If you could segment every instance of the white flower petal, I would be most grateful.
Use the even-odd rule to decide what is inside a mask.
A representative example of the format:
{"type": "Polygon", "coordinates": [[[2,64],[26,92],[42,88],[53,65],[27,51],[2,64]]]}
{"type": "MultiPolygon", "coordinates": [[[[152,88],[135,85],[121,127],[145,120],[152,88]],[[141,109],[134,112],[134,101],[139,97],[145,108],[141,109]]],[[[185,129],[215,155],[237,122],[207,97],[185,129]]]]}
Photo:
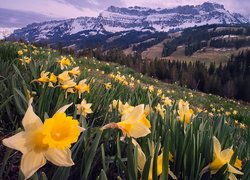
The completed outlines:
{"type": "Polygon", "coordinates": [[[213,144],[214,148],[212,149],[214,149],[214,153],[218,156],[220,155],[221,151],[221,145],[218,139],[214,136],[213,137],[213,144]]]}
{"type": "Polygon", "coordinates": [[[33,175],[38,169],[46,164],[46,160],[43,154],[44,153],[37,153],[33,151],[32,151],[23,155],[21,161],[21,170],[23,173],[25,177],[25,179],[27,179],[33,175]]]}
{"type": "Polygon", "coordinates": [[[37,129],[43,125],[43,124],[40,118],[34,113],[32,105],[33,99],[32,97],[29,101],[28,108],[26,112],[22,121],[23,126],[26,131],[28,131],[32,130],[37,129]]]}
{"type": "Polygon", "coordinates": [[[58,166],[62,166],[66,167],[74,165],[74,161],[73,163],[71,156],[71,152],[70,149],[64,149],[64,150],[52,148],[50,150],[49,148],[47,152],[46,150],[45,156],[47,160],[58,166]]]}
{"type": "Polygon", "coordinates": [[[228,171],[235,174],[243,175],[244,173],[238,170],[232,166],[233,165],[228,164],[228,171]]]}
{"type": "Polygon", "coordinates": [[[63,113],[74,103],[70,103],[70,104],[64,106],[60,108],[57,112],[58,113],[63,113]]]}
{"type": "Polygon", "coordinates": [[[29,149],[27,143],[27,137],[25,137],[26,134],[26,136],[28,135],[24,132],[20,132],[8,138],[3,139],[3,141],[2,141],[4,145],[8,147],[19,151],[23,153],[23,154],[27,153],[29,149]]]}

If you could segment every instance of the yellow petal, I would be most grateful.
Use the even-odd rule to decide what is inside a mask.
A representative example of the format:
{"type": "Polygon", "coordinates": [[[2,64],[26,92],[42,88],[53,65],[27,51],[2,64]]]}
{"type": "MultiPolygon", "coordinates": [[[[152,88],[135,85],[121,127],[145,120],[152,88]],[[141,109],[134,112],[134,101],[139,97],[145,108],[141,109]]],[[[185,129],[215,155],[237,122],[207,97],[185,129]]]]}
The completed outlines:
{"type": "Polygon", "coordinates": [[[229,163],[233,155],[234,151],[231,149],[226,149],[222,151],[221,154],[221,158],[228,163],[229,163]]]}
{"type": "Polygon", "coordinates": [[[140,104],[142,105],[139,105],[135,107],[134,108],[132,112],[130,113],[129,114],[127,117],[126,121],[134,121],[132,122],[137,121],[141,119],[142,119],[142,115],[144,114],[144,104],[140,104]]]}
{"type": "Polygon", "coordinates": [[[232,173],[237,174],[243,175],[244,173],[238,170],[232,166],[233,165],[228,164],[228,171],[232,173]]]}
{"type": "Polygon", "coordinates": [[[33,151],[32,151],[23,155],[21,161],[21,170],[23,173],[25,177],[25,179],[27,179],[33,175],[39,168],[46,164],[46,160],[43,154],[44,153],[37,153],[33,151]]]}
{"type": "Polygon", "coordinates": [[[33,99],[32,97],[29,101],[28,109],[27,110],[22,121],[23,126],[26,131],[28,131],[32,130],[37,129],[43,125],[43,124],[40,118],[34,113],[32,105],[31,105],[33,101],[33,99]]]}
{"type": "Polygon", "coordinates": [[[144,166],[146,162],[146,157],[140,146],[135,139],[132,139],[132,144],[133,144],[136,149],[137,147],[138,153],[138,169],[141,171],[143,171],[144,166]]]}
{"type": "Polygon", "coordinates": [[[218,139],[214,136],[213,137],[213,144],[214,154],[215,152],[216,156],[219,156],[221,152],[221,145],[218,139]]]}
{"type": "Polygon", "coordinates": [[[26,140],[28,140],[25,137],[25,132],[19,132],[21,133],[17,133],[17,134],[5,139],[2,140],[4,141],[2,141],[4,145],[8,147],[19,151],[23,153],[23,154],[28,153],[26,152],[30,149],[28,149],[26,140]]]}
{"type": "Polygon", "coordinates": [[[236,176],[234,174],[230,173],[229,178],[228,176],[229,180],[237,180],[236,176]]]}
{"type": "Polygon", "coordinates": [[[63,113],[74,103],[70,103],[70,104],[64,106],[59,109],[56,113],[63,113]]]}
{"type": "Polygon", "coordinates": [[[144,136],[148,135],[151,131],[146,126],[141,123],[137,122],[135,122],[131,127],[128,133],[129,135],[130,136],[136,138],[144,137],[144,136]]]}
{"type": "Polygon", "coordinates": [[[62,166],[66,167],[74,165],[74,161],[73,163],[71,156],[71,152],[70,149],[66,148],[68,149],[61,150],[61,149],[50,148],[45,154],[46,159],[54,164],[58,166],[62,166]]]}

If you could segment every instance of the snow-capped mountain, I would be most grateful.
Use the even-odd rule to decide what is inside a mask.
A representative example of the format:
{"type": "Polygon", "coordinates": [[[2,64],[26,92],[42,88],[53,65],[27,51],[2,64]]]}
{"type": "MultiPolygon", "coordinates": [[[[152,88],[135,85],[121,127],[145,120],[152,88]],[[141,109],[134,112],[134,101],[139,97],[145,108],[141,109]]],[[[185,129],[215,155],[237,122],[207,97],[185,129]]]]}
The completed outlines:
{"type": "Polygon", "coordinates": [[[98,17],[81,17],[72,19],[57,21],[51,21],[40,23],[34,23],[16,31],[9,37],[12,39],[19,39],[21,38],[27,41],[46,41],[50,43],[63,42],[68,45],[84,40],[91,37],[100,38],[104,37],[109,38],[110,34],[117,36],[116,33],[128,31],[149,32],[153,33],[160,32],[167,32],[173,29],[178,29],[209,24],[236,24],[249,23],[248,19],[239,14],[231,13],[225,9],[223,5],[207,2],[200,5],[194,6],[180,6],[173,8],[164,8],[166,9],[159,8],[155,9],[140,7],[136,7],[122,8],[111,6],[104,11],[100,13],[98,17]]]}
{"type": "Polygon", "coordinates": [[[18,29],[16,28],[1,28],[0,26],[0,40],[6,38],[7,37],[14,32],[15,29],[18,29]]]}

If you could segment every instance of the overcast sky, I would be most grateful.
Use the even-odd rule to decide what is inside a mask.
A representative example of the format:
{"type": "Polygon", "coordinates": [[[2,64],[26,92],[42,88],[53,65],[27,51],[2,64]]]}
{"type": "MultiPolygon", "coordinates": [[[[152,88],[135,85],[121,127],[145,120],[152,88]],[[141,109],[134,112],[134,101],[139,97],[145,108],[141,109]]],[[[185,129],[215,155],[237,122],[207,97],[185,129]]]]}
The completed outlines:
{"type": "MultiPolygon", "coordinates": [[[[67,18],[83,16],[97,16],[101,11],[105,9],[109,6],[112,5],[121,7],[138,6],[157,8],[158,7],[164,8],[173,7],[180,5],[194,5],[201,4],[208,0],[0,0],[0,8],[13,9],[28,11],[39,13],[53,17],[63,18],[67,18]]],[[[237,12],[242,14],[250,18],[250,0],[221,0],[217,1],[225,6],[225,8],[232,12],[237,12]]]]}

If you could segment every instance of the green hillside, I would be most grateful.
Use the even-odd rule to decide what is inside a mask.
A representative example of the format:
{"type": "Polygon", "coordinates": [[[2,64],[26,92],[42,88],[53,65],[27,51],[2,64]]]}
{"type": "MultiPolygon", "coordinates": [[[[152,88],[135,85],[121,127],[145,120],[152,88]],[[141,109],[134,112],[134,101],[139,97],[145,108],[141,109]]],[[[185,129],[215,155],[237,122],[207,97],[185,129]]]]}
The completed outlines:
{"type": "Polygon", "coordinates": [[[214,95],[198,92],[172,84],[168,84],[140,74],[129,68],[113,63],[103,62],[85,57],[77,58],[66,55],[60,55],[56,50],[46,49],[20,43],[0,42],[0,133],[1,137],[0,152],[0,178],[21,179],[31,177],[35,179],[166,179],[212,179],[240,178],[245,180],[250,178],[250,105],[246,103],[223,98],[214,95]],[[31,109],[31,98],[33,103],[31,109]]]}

